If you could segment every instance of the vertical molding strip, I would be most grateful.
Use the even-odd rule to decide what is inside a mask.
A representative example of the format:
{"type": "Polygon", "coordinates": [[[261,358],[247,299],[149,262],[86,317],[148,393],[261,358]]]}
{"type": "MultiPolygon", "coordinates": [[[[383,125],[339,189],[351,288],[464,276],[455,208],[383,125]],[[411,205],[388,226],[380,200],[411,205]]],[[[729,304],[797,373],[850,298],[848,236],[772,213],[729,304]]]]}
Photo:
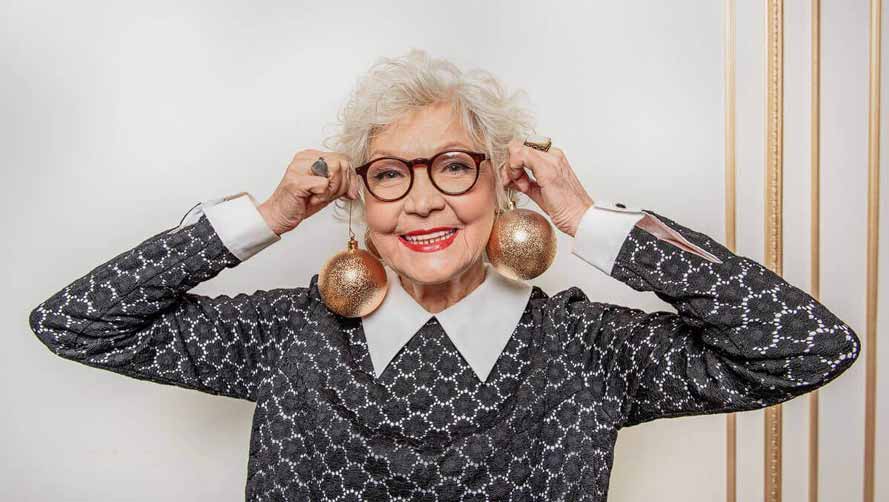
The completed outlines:
{"type": "MultiPolygon", "coordinates": [[[[735,27],[735,0],[724,0],[724,57],[725,121],[724,125],[725,165],[725,209],[724,207],[726,245],[732,252],[736,252],[736,201],[735,112],[736,99],[735,74],[736,50],[735,27]]],[[[726,417],[726,502],[736,502],[737,496],[737,414],[729,413],[726,417]]]]}
{"type": "MultiPolygon", "coordinates": [[[[766,0],[767,30],[767,89],[765,191],[765,234],[764,242],[765,265],[778,275],[783,275],[783,55],[783,0],[766,0]]],[[[764,501],[769,502],[782,502],[782,405],[778,404],[765,409],[765,454],[764,501]]]]}
{"type": "Polygon", "coordinates": [[[877,366],[877,306],[879,250],[879,225],[880,137],[881,34],[881,0],[870,0],[869,74],[868,154],[867,260],[866,267],[867,278],[866,285],[866,348],[865,421],[864,470],[863,502],[873,502],[875,495],[875,471],[876,406],[877,366]]]}
{"type": "MultiPolygon", "coordinates": [[[[821,18],[820,0],[811,0],[811,122],[810,126],[811,142],[811,240],[810,244],[811,260],[811,296],[820,302],[820,130],[821,36],[820,24],[821,18]]],[[[818,502],[819,440],[819,391],[815,390],[809,394],[809,424],[808,502],[818,502]]]]}

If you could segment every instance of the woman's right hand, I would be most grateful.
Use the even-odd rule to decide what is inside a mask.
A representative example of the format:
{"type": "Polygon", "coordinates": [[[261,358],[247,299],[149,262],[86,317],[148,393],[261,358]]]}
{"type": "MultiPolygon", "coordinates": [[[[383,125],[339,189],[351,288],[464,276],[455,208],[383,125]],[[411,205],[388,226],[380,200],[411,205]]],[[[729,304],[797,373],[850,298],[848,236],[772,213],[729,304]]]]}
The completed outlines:
{"type": "Polygon", "coordinates": [[[319,211],[332,201],[344,196],[353,200],[357,199],[360,186],[360,178],[355,172],[349,158],[341,154],[313,149],[306,149],[296,153],[286,170],[283,178],[270,197],[259,206],[259,210],[268,225],[276,234],[280,235],[293,229],[302,221],[319,211]],[[316,176],[311,169],[311,165],[322,156],[328,165],[329,177],[316,176]]]}

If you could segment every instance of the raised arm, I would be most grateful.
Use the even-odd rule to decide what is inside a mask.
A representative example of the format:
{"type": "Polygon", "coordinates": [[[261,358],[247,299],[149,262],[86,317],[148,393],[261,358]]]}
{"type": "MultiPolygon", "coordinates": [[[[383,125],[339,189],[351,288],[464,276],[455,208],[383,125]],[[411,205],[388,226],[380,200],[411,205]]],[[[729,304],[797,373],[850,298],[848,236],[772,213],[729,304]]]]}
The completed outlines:
{"type": "Polygon", "coordinates": [[[754,260],[734,254],[707,235],[691,230],[656,212],[599,201],[585,213],[576,233],[573,254],[638,291],[650,291],[673,306],[678,313],[662,311],[651,312],[590,300],[575,286],[552,297],[554,312],[561,312],[583,349],[578,366],[588,380],[604,383],[604,398],[616,408],[615,423],[621,428],[660,418],[752,410],[780,403],[823,386],[843,373],[859,357],[860,340],[851,328],[819,302],[754,260]]]}
{"type": "Polygon", "coordinates": [[[34,308],[30,315],[30,326],[39,339],[55,354],[74,361],[138,378],[256,402],[258,386],[273,369],[292,338],[301,332],[311,309],[324,306],[311,293],[313,287],[284,288],[239,295],[210,297],[187,293],[191,288],[248,259],[340,197],[358,198],[358,179],[347,158],[337,153],[309,149],[296,152],[275,192],[260,205],[246,192],[201,203],[188,212],[177,227],[160,232],[84,275],[34,308]],[[310,167],[322,153],[329,162],[329,177],[315,176],[310,167]]]}
{"type": "Polygon", "coordinates": [[[30,326],[39,339],[54,353],[64,358],[140,379],[198,390],[203,392],[255,401],[257,385],[274,364],[287,342],[287,334],[298,328],[289,313],[307,303],[307,288],[281,289],[229,296],[210,297],[187,293],[193,287],[240,263],[280,238],[264,223],[250,194],[241,194],[205,202],[188,213],[179,226],[158,233],[133,248],[118,255],[71,283],[34,308],[30,315],[30,326]]]}

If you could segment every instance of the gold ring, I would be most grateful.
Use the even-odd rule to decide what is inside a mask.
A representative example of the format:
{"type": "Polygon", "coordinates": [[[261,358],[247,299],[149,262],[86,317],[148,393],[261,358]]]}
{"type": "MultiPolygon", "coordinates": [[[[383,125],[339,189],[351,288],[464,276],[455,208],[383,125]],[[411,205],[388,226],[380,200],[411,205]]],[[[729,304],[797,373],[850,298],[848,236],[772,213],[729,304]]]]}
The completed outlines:
{"type": "Polygon", "coordinates": [[[530,136],[524,141],[524,145],[541,151],[546,152],[551,148],[552,142],[551,138],[544,136],[530,136]]]}

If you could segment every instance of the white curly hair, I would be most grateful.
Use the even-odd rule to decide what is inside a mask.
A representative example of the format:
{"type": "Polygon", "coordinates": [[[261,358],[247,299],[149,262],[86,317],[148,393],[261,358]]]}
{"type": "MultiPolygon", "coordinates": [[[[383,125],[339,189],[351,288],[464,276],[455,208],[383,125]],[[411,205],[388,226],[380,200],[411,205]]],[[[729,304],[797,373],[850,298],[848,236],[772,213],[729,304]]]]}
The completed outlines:
{"type": "MultiPolygon", "coordinates": [[[[347,155],[356,167],[368,161],[369,146],[375,135],[394,122],[403,114],[437,102],[452,102],[476,149],[487,153],[493,167],[498,168],[507,160],[507,143],[513,139],[522,139],[535,133],[533,115],[520,101],[527,96],[524,91],[507,92],[499,80],[488,71],[477,69],[462,72],[454,63],[442,58],[433,58],[425,50],[411,49],[402,57],[378,59],[358,81],[347,103],[340,110],[337,116],[336,133],[324,139],[321,145],[327,150],[347,155]]],[[[516,200],[518,193],[495,182],[497,206],[502,210],[508,209],[510,200],[516,200]]],[[[360,191],[359,199],[352,202],[352,219],[353,223],[365,224],[364,191],[360,191]]],[[[349,200],[337,199],[334,203],[334,217],[344,223],[349,216],[349,200]]]]}

